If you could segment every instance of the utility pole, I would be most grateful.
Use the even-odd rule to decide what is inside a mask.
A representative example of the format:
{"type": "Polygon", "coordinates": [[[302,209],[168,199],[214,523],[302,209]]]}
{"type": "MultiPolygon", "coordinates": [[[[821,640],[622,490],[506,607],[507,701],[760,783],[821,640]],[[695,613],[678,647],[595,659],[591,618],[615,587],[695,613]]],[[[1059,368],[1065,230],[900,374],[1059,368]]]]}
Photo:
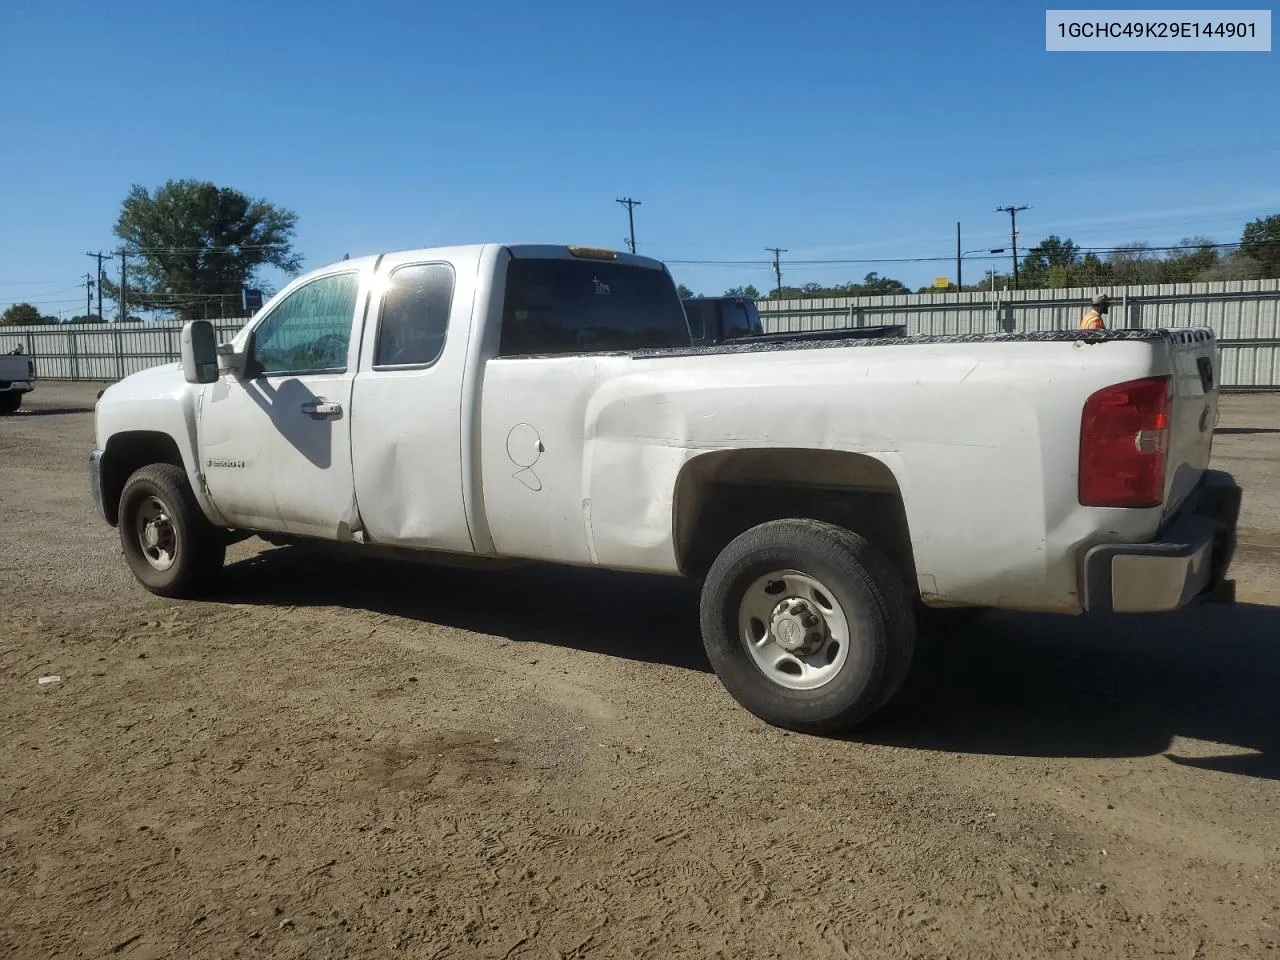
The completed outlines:
{"type": "Polygon", "coordinates": [[[628,210],[629,230],[629,238],[628,243],[630,252],[635,255],[636,249],[633,209],[635,206],[642,205],[640,201],[627,197],[617,199],[616,202],[626,206],[628,210]]]}
{"type": "Polygon", "coordinates": [[[112,255],[104,254],[101,250],[95,253],[86,251],[85,255],[96,259],[97,263],[97,287],[98,291],[97,304],[98,308],[97,315],[103,320],[102,307],[102,291],[104,275],[102,265],[103,261],[113,259],[112,255]]]}
{"type": "Polygon", "coordinates": [[[773,264],[776,280],[776,287],[779,299],[781,298],[782,286],[780,263],[780,254],[783,252],[789,252],[784,248],[765,248],[765,250],[774,254],[773,264]]]}
{"type": "Polygon", "coordinates": [[[960,222],[956,222],[956,285],[957,291],[962,291],[962,264],[961,241],[961,226],[960,222]]]}
{"type": "Polygon", "coordinates": [[[1016,213],[1030,208],[1028,204],[1020,206],[1006,206],[997,208],[995,212],[1008,212],[1011,218],[1011,245],[1012,263],[1013,289],[1018,289],[1018,261],[1016,241],[1017,232],[1016,225],[1016,213]]]}
{"type": "Polygon", "coordinates": [[[121,278],[119,290],[119,303],[120,307],[119,322],[124,323],[127,319],[127,295],[126,291],[127,277],[127,252],[121,247],[118,251],[121,263],[121,278]]]}
{"type": "Polygon", "coordinates": [[[83,276],[86,288],[86,317],[92,314],[92,297],[94,281],[91,275],[87,273],[83,276]]]}

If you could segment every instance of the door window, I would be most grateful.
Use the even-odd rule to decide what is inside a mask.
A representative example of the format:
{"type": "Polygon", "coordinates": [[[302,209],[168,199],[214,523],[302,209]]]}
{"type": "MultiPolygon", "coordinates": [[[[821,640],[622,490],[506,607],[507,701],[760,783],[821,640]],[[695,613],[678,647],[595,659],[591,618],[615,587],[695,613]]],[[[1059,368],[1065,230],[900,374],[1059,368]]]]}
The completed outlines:
{"type": "Polygon", "coordinates": [[[350,272],[319,278],[297,289],[277,305],[254,330],[255,376],[345,371],[359,283],[359,274],[350,272]]]}
{"type": "Polygon", "coordinates": [[[392,271],[383,300],[374,363],[375,367],[425,366],[434,363],[442,351],[446,336],[454,284],[453,269],[445,263],[405,265],[392,271]]]}

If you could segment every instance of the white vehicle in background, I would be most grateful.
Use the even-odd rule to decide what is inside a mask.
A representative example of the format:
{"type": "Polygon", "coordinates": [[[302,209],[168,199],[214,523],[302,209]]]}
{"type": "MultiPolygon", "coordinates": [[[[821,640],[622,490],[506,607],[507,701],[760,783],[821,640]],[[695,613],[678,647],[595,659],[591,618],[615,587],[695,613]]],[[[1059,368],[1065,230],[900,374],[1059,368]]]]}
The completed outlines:
{"type": "Polygon", "coordinates": [[[11,353],[0,355],[0,416],[16,413],[20,408],[24,395],[35,389],[36,375],[36,366],[33,359],[16,350],[11,353]]]}
{"type": "Polygon", "coordinates": [[[336,263],[293,281],[226,345],[216,345],[211,324],[195,320],[183,330],[182,363],[146,370],[109,387],[97,403],[92,493],[105,522],[118,525],[127,563],[141,584],[161,596],[193,596],[212,588],[230,538],[254,533],[276,544],[323,540],[361,554],[449,561],[526,560],[693,577],[701,580],[701,631],[710,663],[735,699],[769,723],[814,732],[846,730],[890,700],[913,659],[917,612],[926,607],[989,607],[1065,613],[1169,611],[1200,599],[1233,599],[1228,579],[1241,491],[1229,475],[1207,470],[1218,402],[1216,345],[1210,330],[1104,331],[843,340],[762,338],[695,346],[672,278],[659,261],[588,247],[487,245],[402,252],[336,263]]]}

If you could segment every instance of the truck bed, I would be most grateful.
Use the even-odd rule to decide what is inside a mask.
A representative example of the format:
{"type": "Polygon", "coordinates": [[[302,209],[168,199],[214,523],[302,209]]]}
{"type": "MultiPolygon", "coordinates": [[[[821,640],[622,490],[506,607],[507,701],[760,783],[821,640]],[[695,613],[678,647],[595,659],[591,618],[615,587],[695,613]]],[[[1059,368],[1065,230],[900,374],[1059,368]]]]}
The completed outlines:
{"type": "MultiPolygon", "coordinates": [[[[639,358],[712,355],[812,349],[855,348],[877,346],[909,346],[927,344],[968,343],[1069,342],[1078,341],[1092,344],[1123,341],[1132,342],[1183,341],[1189,334],[1198,339],[1207,339],[1207,333],[1197,328],[1188,330],[1142,329],[1040,331],[964,334],[899,336],[868,338],[852,338],[774,339],[744,338],[709,346],[674,347],[631,351],[629,355],[639,358]]],[[[834,334],[840,331],[823,331],[834,334]]]]}

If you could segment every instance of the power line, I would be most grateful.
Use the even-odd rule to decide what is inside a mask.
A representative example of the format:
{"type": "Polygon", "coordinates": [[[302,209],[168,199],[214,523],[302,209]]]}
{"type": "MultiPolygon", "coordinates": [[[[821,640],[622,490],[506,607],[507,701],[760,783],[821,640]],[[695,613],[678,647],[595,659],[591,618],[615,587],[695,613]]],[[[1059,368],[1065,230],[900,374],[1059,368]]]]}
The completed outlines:
{"type": "MultiPolygon", "coordinates": [[[[788,260],[789,266],[810,266],[876,264],[897,264],[953,262],[954,254],[932,256],[861,258],[796,259],[788,260]]],[[[1091,253],[1102,255],[1139,251],[1146,252],[1170,252],[1174,251],[1193,252],[1204,249],[1223,250],[1234,250],[1244,246],[1242,242],[1228,242],[1190,245],[1145,246],[1138,244],[1129,244],[1107,247],[1076,247],[1079,253],[1091,253]]],[[[664,259],[663,262],[674,265],[754,267],[772,266],[774,261],[756,259],[714,260],[664,259]]],[[[1254,245],[1263,246],[1276,244],[1280,241],[1259,241],[1254,245]]],[[[774,248],[765,248],[771,252],[774,248]]]]}
{"type": "Polygon", "coordinates": [[[629,226],[629,238],[628,242],[630,253],[636,254],[636,247],[633,212],[634,207],[642,205],[640,201],[628,197],[618,199],[615,201],[627,207],[629,226]]]}
{"type": "Polygon", "coordinates": [[[165,246],[133,246],[122,248],[130,255],[136,255],[145,253],[186,252],[232,252],[248,250],[261,250],[284,249],[290,245],[286,242],[282,241],[268,244],[198,245],[180,246],[175,245],[165,246]]]}

